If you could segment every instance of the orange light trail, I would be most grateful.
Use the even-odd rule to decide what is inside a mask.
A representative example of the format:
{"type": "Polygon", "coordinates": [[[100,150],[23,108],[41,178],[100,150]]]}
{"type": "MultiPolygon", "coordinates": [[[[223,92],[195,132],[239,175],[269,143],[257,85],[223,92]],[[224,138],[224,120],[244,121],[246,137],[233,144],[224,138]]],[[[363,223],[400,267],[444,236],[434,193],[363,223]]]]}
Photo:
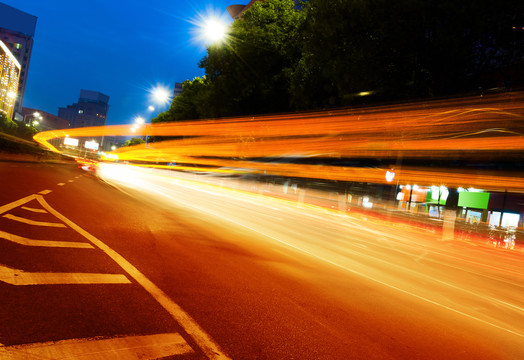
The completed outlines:
{"type": "MultiPolygon", "coordinates": [[[[384,173],[397,164],[397,159],[484,160],[489,162],[511,159],[522,162],[524,151],[524,91],[508,94],[414,103],[388,106],[367,107],[318,112],[153,124],[145,124],[133,132],[130,125],[67,129],[37,133],[34,140],[54,151],[60,152],[48,140],[62,137],[125,136],[170,136],[178,139],[120,148],[112,153],[122,161],[150,163],[146,166],[162,167],[171,162],[206,166],[205,171],[225,172],[223,168],[244,169],[251,172],[285,176],[363,182],[386,183],[384,173]],[[286,158],[316,157],[370,159],[379,158],[390,163],[390,167],[372,168],[319,165],[286,164],[286,158]],[[280,163],[249,160],[255,158],[281,158],[280,163]]],[[[504,173],[478,169],[418,168],[402,166],[395,170],[398,182],[424,185],[471,186],[479,188],[524,191],[524,180],[521,172],[505,170],[504,173]]]]}

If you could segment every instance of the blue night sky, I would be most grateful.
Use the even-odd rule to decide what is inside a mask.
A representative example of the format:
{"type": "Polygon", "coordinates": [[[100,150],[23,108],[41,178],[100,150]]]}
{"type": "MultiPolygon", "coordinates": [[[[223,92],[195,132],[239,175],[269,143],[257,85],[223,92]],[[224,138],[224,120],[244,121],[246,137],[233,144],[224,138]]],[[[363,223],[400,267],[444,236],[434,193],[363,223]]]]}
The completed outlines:
{"type": "Polygon", "coordinates": [[[148,90],[157,85],[167,86],[172,93],[175,82],[181,82],[204,74],[197,64],[206,54],[204,43],[197,39],[195,22],[202,16],[212,13],[232,22],[226,10],[228,5],[250,1],[205,0],[117,0],[0,0],[1,2],[38,17],[23,107],[37,108],[56,115],[59,107],[64,107],[78,101],[80,89],[98,91],[110,96],[108,124],[130,123],[139,115],[149,119],[160,111],[167,110],[168,104],[152,113],[146,109],[152,104],[148,90]]]}

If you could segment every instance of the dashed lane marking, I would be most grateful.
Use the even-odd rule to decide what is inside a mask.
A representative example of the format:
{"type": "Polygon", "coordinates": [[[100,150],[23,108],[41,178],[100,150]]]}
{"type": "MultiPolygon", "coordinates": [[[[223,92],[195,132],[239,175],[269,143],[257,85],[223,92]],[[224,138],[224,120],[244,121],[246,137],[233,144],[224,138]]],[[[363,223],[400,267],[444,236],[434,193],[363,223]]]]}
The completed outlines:
{"type": "Polygon", "coordinates": [[[90,244],[85,242],[67,242],[63,241],[41,240],[29,239],[24,237],[8,233],[0,230],[0,238],[25,246],[46,247],[74,248],[82,248],[91,249],[95,248],[90,244]]]}
{"type": "Polygon", "coordinates": [[[6,347],[0,346],[0,358],[8,360],[47,359],[76,359],[80,360],[97,359],[126,359],[130,360],[147,359],[155,359],[184,354],[193,353],[192,349],[179,333],[167,333],[142,336],[134,336],[110,339],[75,339],[52,342],[18,345],[6,347]]]}
{"type": "Polygon", "coordinates": [[[27,224],[37,226],[58,227],[64,228],[66,227],[64,224],[60,223],[44,222],[28,219],[14,215],[10,214],[7,214],[3,216],[3,217],[16,221],[27,224]]]}
{"type": "Polygon", "coordinates": [[[119,265],[123,268],[125,272],[144,288],[184,329],[200,348],[208,359],[217,360],[231,360],[220,348],[214,341],[200,326],[196,321],[177,304],[170,299],[167,295],[144,275],[140,271],[114,250],[54,209],[44,200],[43,196],[36,195],[36,200],[41,204],[43,208],[73,229],[103,251],[119,265]]]}
{"type": "Polygon", "coordinates": [[[64,183],[58,183],[57,186],[63,186],[66,184],[64,183]]]}
{"type": "Polygon", "coordinates": [[[0,265],[0,281],[13,285],[19,286],[36,285],[47,285],[70,284],[128,284],[132,282],[124,275],[120,274],[77,273],[56,273],[34,272],[26,272],[22,270],[10,268],[6,266],[0,265]]]}
{"type": "Polygon", "coordinates": [[[75,181],[73,180],[68,180],[68,182],[72,183],[73,182],[75,181]]]}
{"type": "Polygon", "coordinates": [[[47,211],[43,209],[33,208],[28,207],[24,206],[21,207],[21,208],[28,211],[36,213],[47,213],[47,211]]]}
{"type": "Polygon", "coordinates": [[[52,192],[52,190],[42,190],[44,191],[40,191],[39,194],[44,195],[48,194],[52,192]]]}

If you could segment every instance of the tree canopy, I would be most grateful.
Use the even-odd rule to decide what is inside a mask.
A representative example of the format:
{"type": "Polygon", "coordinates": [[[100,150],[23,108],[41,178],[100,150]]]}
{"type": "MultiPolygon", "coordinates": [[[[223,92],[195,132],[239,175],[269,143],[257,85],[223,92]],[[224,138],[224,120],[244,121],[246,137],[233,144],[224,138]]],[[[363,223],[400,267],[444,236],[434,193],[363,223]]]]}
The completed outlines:
{"type": "Polygon", "coordinates": [[[125,141],[125,143],[121,146],[132,146],[142,144],[146,141],[139,137],[134,137],[130,139],[125,141]]]}
{"type": "Polygon", "coordinates": [[[385,101],[445,95],[472,90],[484,85],[495,86],[494,77],[508,85],[512,79],[502,69],[524,63],[524,10],[521,0],[490,1],[486,0],[399,0],[394,2],[386,0],[310,0],[302,3],[299,10],[293,0],[268,0],[257,2],[233,23],[225,43],[211,45],[199,65],[205,72],[205,76],[184,82],[182,94],[174,99],[169,110],[159,115],[153,122],[172,121],[328,108],[353,105],[366,101],[385,101]],[[364,99],[363,94],[373,94],[364,99]]]}
{"type": "Polygon", "coordinates": [[[0,112],[0,131],[13,135],[17,132],[18,127],[16,123],[7,117],[4,113],[0,112]]]}

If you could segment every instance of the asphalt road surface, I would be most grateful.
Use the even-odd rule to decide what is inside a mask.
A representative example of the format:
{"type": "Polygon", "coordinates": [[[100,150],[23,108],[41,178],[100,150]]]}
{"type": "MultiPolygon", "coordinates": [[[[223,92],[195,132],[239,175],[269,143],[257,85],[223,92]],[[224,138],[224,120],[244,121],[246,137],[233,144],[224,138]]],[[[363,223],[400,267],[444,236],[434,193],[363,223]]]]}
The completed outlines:
{"type": "Polygon", "coordinates": [[[349,359],[524,359],[524,269],[522,252],[457,241],[443,241],[430,231],[334,211],[227,188],[228,180],[123,166],[106,165],[98,175],[67,164],[0,161],[0,359],[349,359]]]}

